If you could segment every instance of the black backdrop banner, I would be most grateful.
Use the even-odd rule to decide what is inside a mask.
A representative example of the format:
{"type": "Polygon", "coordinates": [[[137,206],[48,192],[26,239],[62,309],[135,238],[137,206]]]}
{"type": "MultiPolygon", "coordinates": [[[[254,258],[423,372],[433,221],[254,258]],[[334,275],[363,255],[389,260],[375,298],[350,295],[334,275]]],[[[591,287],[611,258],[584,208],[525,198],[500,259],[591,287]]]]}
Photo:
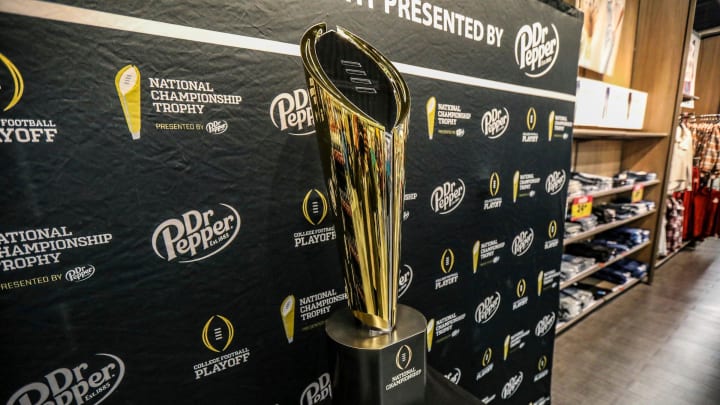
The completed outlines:
{"type": "Polygon", "coordinates": [[[3,326],[0,343],[5,372],[0,397],[10,405],[29,404],[131,403],[328,404],[332,396],[323,324],[330,312],[346,304],[327,193],[323,186],[312,117],[297,44],[306,27],[321,21],[340,25],[366,39],[394,61],[407,80],[413,99],[408,143],[400,301],[421,311],[428,320],[429,364],[486,403],[549,403],[566,187],[569,170],[580,21],[571,14],[532,0],[435,1],[385,0],[291,2],[206,0],[191,4],[167,1],[117,2],[0,2],[0,183],[0,316],[3,326]]]}

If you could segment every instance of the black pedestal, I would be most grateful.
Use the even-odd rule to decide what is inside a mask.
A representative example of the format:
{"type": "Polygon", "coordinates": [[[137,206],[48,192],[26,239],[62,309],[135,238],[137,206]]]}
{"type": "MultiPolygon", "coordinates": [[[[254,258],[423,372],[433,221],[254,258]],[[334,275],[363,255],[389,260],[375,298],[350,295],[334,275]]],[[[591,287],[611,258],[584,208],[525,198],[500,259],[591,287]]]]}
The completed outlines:
{"type": "Polygon", "coordinates": [[[372,336],[367,328],[359,324],[352,315],[348,307],[337,311],[326,321],[326,332],[330,338],[331,360],[335,363],[331,365],[333,385],[333,403],[347,405],[425,405],[425,388],[427,377],[426,354],[426,321],[423,315],[410,307],[398,304],[397,315],[397,325],[391,333],[372,336]]]}

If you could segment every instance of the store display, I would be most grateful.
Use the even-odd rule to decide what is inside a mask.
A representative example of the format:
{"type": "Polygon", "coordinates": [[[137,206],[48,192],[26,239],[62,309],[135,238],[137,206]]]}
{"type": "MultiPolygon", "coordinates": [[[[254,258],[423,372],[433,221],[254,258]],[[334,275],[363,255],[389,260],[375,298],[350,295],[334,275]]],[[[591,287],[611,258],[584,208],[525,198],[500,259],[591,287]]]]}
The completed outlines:
{"type": "MultiPolygon", "coordinates": [[[[0,128],[10,139],[4,173],[9,182],[0,198],[3,212],[0,247],[14,256],[1,258],[0,266],[18,266],[1,274],[0,315],[6,330],[0,338],[5,361],[14,366],[0,389],[1,400],[22,396],[27,388],[49,386],[44,376],[56,370],[89,365],[73,387],[107,366],[118,372],[83,403],[218,403],[324,405],[337,398],[324,324],[361,293],[346,290],[336,247],[346,248],[344,231],[333,222],[347,217],[346,205],[334,216],[338,201],[321,172],[317,142],[324,121],[312,109],[313,97],[302,71],[298,40],[314,22],[324,21],[347,28],[383,52],[403,76],[411,93],[412,110],[407,126],[405,177],[404,208],[393,218],[403,226],[402,255],[397,257],[398,303],[420,310],[430,325],[423,333],[428,365],[483,402],[542,403],[550,395],[566,192],[571,163],[580,14],[559,0],[557,8],[536,0],[458,1],[436,7],[437,24],[417,23],[417,4],[321,0],[296,2],[209,0],[198,6],[118,2],[3,2],[0,6],[0,110],[8,106],[16,89],[24,95],[8,111],[1,111],[0,128]],[[54,246],[46,252],[32,251],[33,243],[54,246]],[[548,368],[536,378],[540,357],[548,368]],[[40,321],[44,333],[32,332],[40,321]]],[[[383,389],[395,391],[429,373],[402,361],[392,365],[395,379],[383,389]]],[[[336,55],[349,63],[343,71],[360,91],[378,91],[366,65],[359,69],[354,59],[336,55]]],[[[381,155],[363,162],[380,171],[381,155]]],[[[386,185],[388,179],[380,176],[365,181],[386,185]]],[[[370,144],[351,145],[375,154],[370,144]]],[[[409,351],[395,352],[400,359],[410,359],[409,351]]],[[[351,159],[338,151],[332,161],[351,159]]],[[[368,242],[359,236],[354,247],[368,242]]]]}
{"type": "Polygon", "coordinates": [[[335,364],[331,373],[335,400],[343,404],[424,404],[426,372],[426,319],[418,311],[406,306],[397,307],[400,262],[401,228],[405,186],[405,151],[410,109],[410,95],[406,83],[390,61],[368,43],[343,28],[328,30],[324,22],[310,28],[303,36],[300,47],[314,115],[321,161],[339,236],[339,247],[349,310],[336,311],[326,322],[326,331],[333,343],[332,348],[335,364]],[[391,390],[385,388],[397,382],[397,368],[414,370],[413,377],[391,390]],[[353,315],[361,324],[351,321],[353,315]]]}
{"type": "MultiPolygon", "coordinates": [[[[692,19],[691,6],[669,0],[659,0],[662,4],[651,2],[638,2],[637,19],[629,23],[638,27],[634,38],[622,40],[623,56],[620,74],[599,77],[593,73],[581,70],[578,82],[575,128],[573,171],[588,176],[599,175],[610,179],[611,184],[604,188],[582,178],[580,189],[592,198],[592,213],[598,217],[598,227],[583,232],[580,224],[573,224],[576,232],[566,232],[564,243],[566,253],[590,238],[595,238],[590,244],[617,249],[618,254],[584,272],[574,274],[570,271],[561,288],[582,280],[601,300],[578,316],[557,326],[559,332],[577,323],[582,317],[643,280],[653,281],[653,268],[659,262],[653,257],[660,242],[658,237],[661,220],[658,216],[664,210],[667,161],[674,121],[668,118],[679,112],[678,100],[680,73],[683,69],[677,61],[684,60],[692,19]],[[612,272],[615,264],[630,258],[647,261],[647,277],[637,278],[627,271],[619,272],[630,276],[625,284],[615,284],[602,280],[593,280],[592,275],[607,266],[612,272]],[[648,228],[649,237],[627,234],[611,235],[604,232],[624,226],[631,227],[641,225],[648,228]],[[656,43],[665,45],[662,54],[657,54],[656,43]],[[629,89],[628,85],[642,92],[643,97],[629,89]],[[656,83],[670,84],[662,89],[656,83]],[[635,110],[641,103],[643,112],[635,110]],[[658,13],[656,8],[662,8],[664,13],[658,13]],[[622,87],[615,92],[616,85],[622,87]]],[[[587,13],[585,30],[598,30],[595,26],[587,26],[588,22],[597,20],[587,13]]],[[[708,200],[707,195],[698,197],[698,203],[707,208],[708,200]]],[[[596,14],[599,10],[589,0],[585,5],[596,14]]],[[[574,208],[576,199],[567,203],[574,208]]],[[[581,196],[576,188],[573,197],[581,196]]]]}

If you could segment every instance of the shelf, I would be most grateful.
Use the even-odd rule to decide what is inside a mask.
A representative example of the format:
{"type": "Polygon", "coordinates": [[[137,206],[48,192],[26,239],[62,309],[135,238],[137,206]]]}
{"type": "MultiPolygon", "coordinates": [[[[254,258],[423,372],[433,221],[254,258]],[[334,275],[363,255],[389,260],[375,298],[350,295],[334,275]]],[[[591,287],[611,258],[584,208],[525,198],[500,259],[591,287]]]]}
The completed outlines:
{"type": "Polygon", "coordinates": [[[604,304],[623,293],[643,280],[644,278],[640,279],[636,278],[630,278],[625,284],[619,285],[610,293],[606,296],[593,302],[591,305],[586,308],[577,316],[568,321],[556,324],[556,334],[559,334],[594,311],[604,304]]]}
{"type": "Polygon", "coordinates": [[[573,133],[573,139],[580,139],[637,139],[660,138],[667,137],[668,134],[660,132],[651,132],[627,130],[604,129],[574,128],[573,133]]]}
{"type": "Polygon", "coordinates": [[[664,264],[685,248],[692,241],[688,240],[683,242],[680,248],[672,252],[668,255],[662,258],[657,259],[655,264],[655,268],[657,268],[663,265],[664,264]]]}
{"type": "Polygon", "coordinates": [[[656,208],[645,213],[641,214],[622,220],[615,221],[608,223],[600,225],[592,229],[563,239],[563,247],[571,243],[586,239],[592,236],[603,232],[620,226],[634,221],[641,218],[651,215],[657,212],[656,208]]]}
{"type": "Polygon", "coordinates": [[[642,244],[636,246],[627,251],[615,256],[609,260],[603,263],[599,263],[580,273],[568,280],[561,283],[559,288],[562,289],[569,287],[573,284],[614,263],[633,254],[642,249],[650,245],[649,241],[642,244]]]}
{"type": "Polygon", "coordinates": [[[591,196],[594,198],[623,193],[623,192],[632,191],[635,185],[642,185],[645,187],[652,186],[660,183],[659,180],[649,180],[651,181],[638,182],[632,185],[625,186],[608,189],[576,196],[570,197],[567,198],[567,202],[571,203],[575,197],[576,198],[586,196],[591,196]]]}

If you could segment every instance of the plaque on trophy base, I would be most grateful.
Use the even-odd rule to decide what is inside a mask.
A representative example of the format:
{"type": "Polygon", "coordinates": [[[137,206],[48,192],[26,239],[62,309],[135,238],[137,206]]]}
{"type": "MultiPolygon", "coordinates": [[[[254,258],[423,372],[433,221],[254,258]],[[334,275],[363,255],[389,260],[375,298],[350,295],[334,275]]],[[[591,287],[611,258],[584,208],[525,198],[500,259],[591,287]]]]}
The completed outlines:
{"type": "Polygon", "coordinates": [[[333,403],[347,405],[373,404],[378,405],[423,405],[425,398],[425,386],[427,377],[426,358],[426,320],[422,314],[408,306],[398,305],[397,325],[391,333],[380,333],[370,337],[368,329],[359,324],[352,316],[348,307],[337,311],[326,321],[326,332],[330,341],[331,360],[333,364],[333,403]]]}

